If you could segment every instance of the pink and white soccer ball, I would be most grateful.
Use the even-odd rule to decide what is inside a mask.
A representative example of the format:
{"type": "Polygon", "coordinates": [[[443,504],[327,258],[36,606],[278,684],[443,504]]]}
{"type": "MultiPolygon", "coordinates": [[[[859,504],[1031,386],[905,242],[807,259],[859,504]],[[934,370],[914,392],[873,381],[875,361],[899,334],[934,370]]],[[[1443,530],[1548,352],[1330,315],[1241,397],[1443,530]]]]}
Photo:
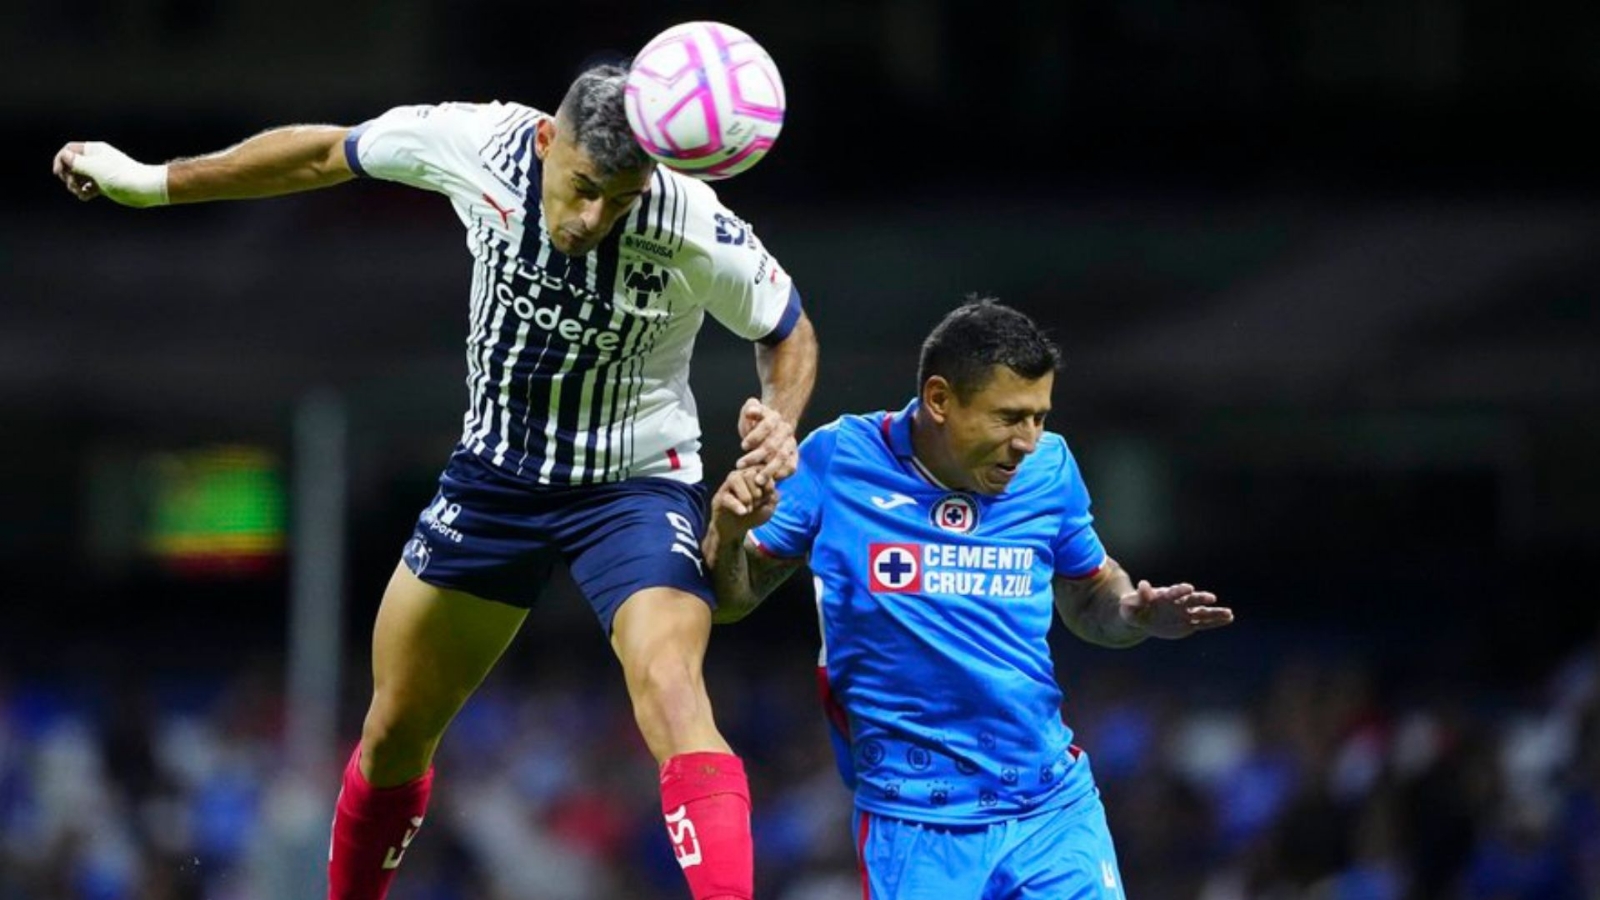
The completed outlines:
{"type": "Polygon", "coordinates": [[[664,165],[704,180],[724,179],[753,167],[770,149],[780,132],[785,112],[785,93],[779,73],[769,54],[746,33],[723,23],[700,21],[675,25],[655,37],[635,56],[625,85],[626,113],[634,134],[645,151],[664,165]]]}

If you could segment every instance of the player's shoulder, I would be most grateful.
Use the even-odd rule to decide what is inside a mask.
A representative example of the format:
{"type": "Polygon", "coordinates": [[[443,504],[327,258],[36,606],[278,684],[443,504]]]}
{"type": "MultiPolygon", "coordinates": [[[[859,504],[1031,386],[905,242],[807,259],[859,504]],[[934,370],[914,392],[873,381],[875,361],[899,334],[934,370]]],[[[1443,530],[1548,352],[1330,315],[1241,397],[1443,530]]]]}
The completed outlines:
{"type": "Polygon", "coordinates": [[[475,150],[487,145],[497,135],[510,139],[532,127],[547,115],[536,109],[520,104],[497,101],[469,101],[454,100],[393,107],[363,127],[363,131],[374,125],[379,132],[410,135],[424,143],[461,145],[475,150]]]}
{"type": "Polygon", "coordinates": [[[880,411],[860,414],[845,414],[813,430],[802,442],[802,454],[805,455],[809,444],[809,456],[814,460],[830,460],[841,454],[854,457],[880,454],[886,446],[883,428],[888,413],[880,411]]]}
{"type": "Polygon", "coordinates": [[[641,201],[637,213],[629,218],[625,234],[636,236],[625,243],[638,244],[642,239],[654,245],[644,249],[669,250],[674,257],[692,256],[705,257],[758,247],[757,241],[749,226],[723,204],[712,185],[657,164],[647,194],[641,201]]]}
{"type": "Polygon", "coordinates": [[[686,197],[702,209],[714,206],[721,207],[721,202],[714,188],[708,182],[684,174],[663,164],[656,164],[653,179],[653,185],[659,185],[675,194],[686,197]]]}
{"type": "Polygon", "coordinates": [[[551,118],[548,113],[524,104],[495,100],[485,101],[451,101],[438,106],[442,112],[458,120],[465,129],[484,134],[499,134],[504,135],[521,134],[532,128],[541,120],[551,118]]]}
{"type": "Polygon", "coordinates": [[[1035,453],[1043,458],[1059,462],[1065,462],[1072,460],[1072,453],[1064,437],[1056,432],[1046,431],[1041,434],[1035,453]]]}
{"type": "Polygon", "coordinates": [[[1050,489],[1081,480],[1076,460],[1064,437],[1057,432],[1044,432],[1041,436],[1035,450],[1028,458],[1024,471],[1038,487],[1050,489]]]}
{"type": "Polygon", "coordinates": [[[402,105],[389,109],[384,115],[402,116],[425,120],[430,119],[445,121],[484,120],[495,121],[535,120],[548,117],[546,113],[523,104],[496,100],[481,101],[463,100],[449,100],[402,105]]]}

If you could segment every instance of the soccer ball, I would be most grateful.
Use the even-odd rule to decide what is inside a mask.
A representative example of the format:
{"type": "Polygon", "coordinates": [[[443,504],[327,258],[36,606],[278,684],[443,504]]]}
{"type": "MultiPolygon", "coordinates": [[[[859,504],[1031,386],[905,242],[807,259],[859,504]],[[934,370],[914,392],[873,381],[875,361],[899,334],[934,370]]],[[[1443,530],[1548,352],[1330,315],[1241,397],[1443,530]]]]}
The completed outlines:
{"type": "Polygon", "coordinates": [[[648,154],[666,166],[703,180],[724,179],[751,168],[768,152],[780,132],[785,110],[785,94],[779,72],[767,52],[744,32],[723,23],[702,21],[679,24],[654,37],[635,57],[625,83],[626,114],[635,137],[648,154]]]}

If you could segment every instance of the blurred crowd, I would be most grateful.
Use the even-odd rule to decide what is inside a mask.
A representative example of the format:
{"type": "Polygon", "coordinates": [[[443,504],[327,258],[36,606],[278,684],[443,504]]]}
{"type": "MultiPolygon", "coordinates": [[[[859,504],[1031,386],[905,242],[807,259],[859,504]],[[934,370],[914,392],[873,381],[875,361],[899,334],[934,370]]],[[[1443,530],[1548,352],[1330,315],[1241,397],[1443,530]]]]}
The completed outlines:
{"type": "MultiPolygon", "coordinates": [[[[1522,691],[1421,696],[1376,677],[1371,665],[1285,654],[1262,683],[1238,686],[1225,703],[1196,704],[1156,666],[1120,665],[1068,690],[1067,717],[1090,754],[1106,800],[1128,896],[1143,900],[1323,898],[1330,900],[1595,900],[1600,897],[1600,640],[1552,666],[1538,684],[1522,691]]],[[[279,900],[319,877],[340,759],[315,777],[286,770],[282,748],[283,699],[271,674],[251,671],[174,687],[154,682],[91,686],[0,677],[0,900],[279,900]]],[[[592,900],[682,896],[683,887],[660,823],[654,775],[614,673],[599,670],[532,679],[497,674],[455,723],[437,759],[440,781],[423,835],[408,852],[394,900],[592,900]]],[[[758,670],[754,660],[714,666],[709,674],[724,730],[750,763],[760,896],[773,900],[856,900],[862,895],[848,826],[849,798],[839,783],[809,680],[792,668],[758,670]]]]}

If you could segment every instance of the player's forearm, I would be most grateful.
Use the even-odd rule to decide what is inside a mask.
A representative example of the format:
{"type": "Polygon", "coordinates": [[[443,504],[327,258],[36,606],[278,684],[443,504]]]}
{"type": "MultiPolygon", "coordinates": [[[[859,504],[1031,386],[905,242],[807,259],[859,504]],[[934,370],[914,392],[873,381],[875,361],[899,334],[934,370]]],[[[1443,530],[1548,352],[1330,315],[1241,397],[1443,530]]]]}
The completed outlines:
{"type": "Polygon", "coordinates": [[[271,197],[334,185],[354,177],[343,155],[343,140],[349,129],[332,126],[290,126],[261,133],[226,150],[206,156],[176,160],[168,164],[167,189],[169,203],[181,203],[271,197]]]}
{"type": "Polygon", "coordinates": [[[1135,590],[1130,577],[1114,559],[1107,557],[1100,569],[1091,577],[1084,579],[1057,579],[1055,585],[1057,609],[1064,623],[1078,637],[1090,643],[1111,648],[1129,647],[1142,642],[1148,635],[1143,629],[1126,621],[1122,614],[1122,597],[1135,590]]]}
{"type": "Polygon", "coordinates": [[[756,593],[752,580],[751,570],[744,546],[744,535],[721,535],[714,523],[709,526],[702,547],[703,555],[711,574],[712,587],[717,598],[717,608],[713,618],[718,624],[738,621],[753,611],[763,598],[756,593]]]}
{"type": "Polygon", "coordinates": [[[756,345],[757,367],[762,386],[762,402],[779,412],[793,425],[797,425],[810,398],[816,377],[819,349],[814,330],[808,318],[802,313],[790,334],[774,346],[756,345]]]}

